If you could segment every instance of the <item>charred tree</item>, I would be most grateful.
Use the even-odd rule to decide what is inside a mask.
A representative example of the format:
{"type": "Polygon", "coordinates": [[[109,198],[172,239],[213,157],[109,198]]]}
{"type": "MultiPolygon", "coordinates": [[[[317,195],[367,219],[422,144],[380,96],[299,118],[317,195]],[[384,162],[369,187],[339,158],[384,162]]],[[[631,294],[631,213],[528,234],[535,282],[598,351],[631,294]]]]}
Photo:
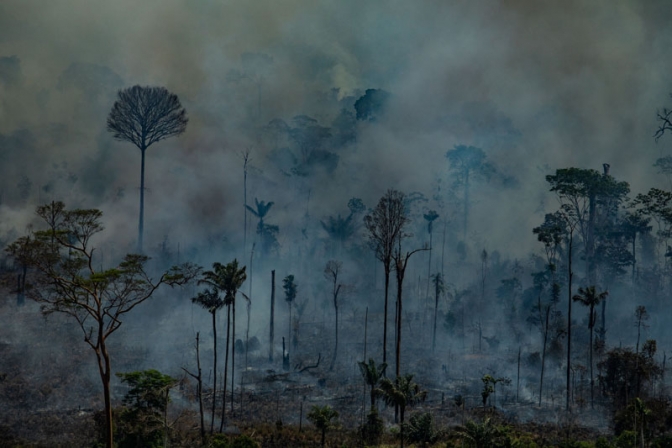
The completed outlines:
{"type": "Polygon", "coordinates": [[[369,246],[374,252],[377,259],[383,263],[385,277],[383,343],[383,361],[385,364],[387,357],[387,332],[389,285],[394,249],[397,241],[401,236],[408,220],[405,204],[405,195],[400,191],[389,189],[381,199],[373,211],[364,217],[364,221],[368,234],[369,246]]]}

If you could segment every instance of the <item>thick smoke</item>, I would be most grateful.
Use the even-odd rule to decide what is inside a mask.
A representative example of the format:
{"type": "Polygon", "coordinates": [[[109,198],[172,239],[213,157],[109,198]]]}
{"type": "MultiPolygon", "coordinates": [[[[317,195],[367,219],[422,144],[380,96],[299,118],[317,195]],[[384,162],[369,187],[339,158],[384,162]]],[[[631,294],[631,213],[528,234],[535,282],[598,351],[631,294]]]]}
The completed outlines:
{"type": "MultiPolygon", "coordinates": [[[[190,259],[206,266],[236,258],[248,265],[257,220],[248,214],[248,249],[243,253],[243,153],[249,150],[248,200],[274,201],[266,222],[279,226],[280,255],[273,264],[255,258],[254,295],[269,297],[269,269],[278,269],[278,311],[286,312],[280,286],[283,276],[295,273],[302,292],[328,297],[320,266],[306,266],[307,239],[317,245],[327,238],[319,222],[329,216],[348,215],[348,200],[357,196],[370,209],[388,188],[422,193],[428,201],[417,203],[416,215],[434,208],[449,222],[448,267],[461,274],[447,279],[461,289],[478,277],[478,254],[485,248],[506,260],[523,259],[541,248],[531,231],[557,203],[543,177],[561,167],[599,168],[609,162],[612,176],[630,183],[633,194],[668,184],[653,166],[655,159],[669,153],[672,140],[667,135],[655,143],[656,110],[670,104],[670,7],[665,1],[530,2],[520,1],[480,2],[395,1],[363,3],[355,0],[303,1],[186,1],[3,0],[0,4],[0,244],[24,234],[34,219],[35,205],[60,199],[70,207],[102,208],[106,230],[97,242],[105,248],[100,263],[111,262],[135,247],[141,153],[129,143],[114,141],[104,125],[118,89],[138,84],[164,86],[179,96],[191,119],[184,135],[155,144],[147,151],[145,243],[153,254],[169,251],[173,261],[190,259]],[[466,268],[454,252],[460,233],[460,198],[445,194],[451,181],[446,153],[456,145],[480,146],[498,171],[489,180],[474,180],[466,268]],[[331,128],[332,145],[324,148],[338,157],[337,165],[317,164],[306,177],[292,171],[292,156],[282,149],[294,144],[273,130],[272,121],[278,119],[293,127],[301,114],[313,118],[321,126],[331,128]],[[355,115],[354,103],[371,87],[391,93],[385,108],[376,119],[337,128],[342,109],[355,115]],[[346,144],[332,143],[348,129],[357,136],[346,144]]],[[[209,315],[199,308],[171,314],[168,301],[159,320],[161,326],[207,331],[209,315]]],[[[425,255],[419,254],[407,290],[424,289],[425,255]]],[[[180,333],[166,339],[153,360],[160,363],[171,344],[187,344],[180,333]]],[[[129,318],[136,324],[128,339],[139,337],[145,318],[157,325],[150,312],[129,318]]],[[[264,336],[267,315],[254,316],[252,335],[264,336]]],[[[426,230],[420,217],[412,229],[423,240],[426,230]]],[[[378,288],[382,282],[379,263],[366,274],[375,275],[378,288]]],[[[241,304],[238,322],[244,322],[246,312],[241,304]]],[[[312,248],[326,260],[329,251],[312,248]]],[[[284,315],[280,313],[278,328],[284,329],[284,315]]]]}

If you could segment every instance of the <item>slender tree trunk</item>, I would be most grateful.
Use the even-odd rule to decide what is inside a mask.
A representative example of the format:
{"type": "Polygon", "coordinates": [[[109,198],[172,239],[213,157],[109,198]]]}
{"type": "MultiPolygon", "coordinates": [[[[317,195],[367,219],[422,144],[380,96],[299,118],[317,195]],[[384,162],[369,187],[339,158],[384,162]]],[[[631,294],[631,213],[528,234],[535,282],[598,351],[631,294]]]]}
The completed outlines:
{"type": "Polygon", "coordinates": [[[520,402],[519,401],[519,394],[520,374],[520,370],[521,352],[521,348],[519,345],[519,348],[517,360],[517,378],[516,385],[517,383],[516,394],[516,403],[520,402]]]}
{"type": "Polygon", "coordinates": [[[321,435],[321,447],[325,448],[325,440],[326,428],[322,428],[321,435]]]}
{"type": "Polygon", "coordinates": [[[388,316],[388,300],[389,292],[390,270],[389,263],[384,266],[385,271],[384,302],[384,323],[383,346],[383,363],[387,362],[386,361],[387,349],[387,338],[388,316]]]}
{"type": "Polygon", "coordinates": [[[273,363],[274,355],[274,316],[275,294],[275,270],[271,270],[271,275],[272,284],[271,297],[270,323],[269,351],[269,362],[273,363]]]}
{"type": "Polygon", "coordinates": [[[367,349],[367,340],[368,320],[368,306],[366,307],[365,316],[364,337],[364,354],[363,359],[366,363],[367,349]]]}
{"type": "Polygon", "coordinates": [[[227,332],[226,339],[225,360],[224,379],[223,384],[222,413],[220,425],[220,433],[223,429],[224,423],[226,420],[226,390],[227,386],[228,366],[229,355],[230,339],[230,324],[231,308],[230,304],[227,308],[227,332]]]}
{"type": "MultiPolygon", "coordinates": [[[[541,369],[540,380],[539,403],[540,408],[542,403],[543,389],[543,385],[545,366],[545,360],[547,344],[549,325],[549,320],[551,307],[552,306],[548,305],[545,311],[544,336],[543,341],[542,352],[541,369]]],[[[539,303],[540,308],[542,303],[539,303]]]]}
{"type": "Polygon", "coordinates": [[[400,353],[401,349],[402,309],[402,291],[404,275],[403,270],[401,273],[397,273],[397,282],[398,286],[397,291],[397,316],[396,349],[396,370],[395,368],[396,377],[399,378],[400,374],[400,353]]]}
{"type": "MultiPolygon", "coordinates": [[[[590,374],[590,381],[591,403],[591,409],[594,409],[594,389],[593,366],[593,340],[594,322],[591,321],[592,324],[590,330],[590,343],[589,352],[590,374]]],[[[591,320],[594,319],[593,313],[594,313],[593,305],[591,305],[590,310],[591,315],[590,318],[591,320]]]]}
{"type": "Polygon", "coordinates": [[[200,424],[200,429],[201,439],[202,445],[205,445],[205,436],[204,415],[202,393],[202,372],[200,362],[200,333],[197,333],[196,338],[196,344],[197,366],[198,375],[197,380],[197,393],[199,402],[200,424]]]}
{"type": "Polygon", "coordinates": [[[335,342],[334,351],[331,363],[329,370],[332,371],[334,367],[337,358],[338,348],[338,330],[339,322],[338,303],[337,299],[339,291],[340,291],[341,285],[337,285],[339,286],[335,288],[333,300],[334,300],[335,316],[335,342]]]}
{"type": "Polygon", "coordinates": [[[217,342],[216,319],[216,313],[212,311],[212,318],[213,332],[214,344],[213,355],[214,359],[213,370],[213,390],[212,407],[211,424],[210,433],[213,434],[214,430],[214,424],[216,404],[216,398],[217,390],[216,386],[217,380],[217,342]]]}
{"type": "Polygon", "coordinates": [[[232,303],[232,321],[231,360],[232,361],[231,366],[231,415],[234,416],[234,408],[235,374],[235,344],[236,338],[235,334],[236,322],[236,312],[235,305],[236,301],[234,296],[232,303]]]}
{"type": "Polygon", "coordinates": [[[106,448],[114,448],[113,418],[112,411],[110,387],[111,367],[110,359],[103,336],[102,326],[99,326],[99,348],[95,349],[101,380],[103,385],[105,413],[106,439],[106,448]]]}
{"type": "Polygon", "coordinates": [[[567,335],[567,356],[566,379],[566,411],[569,412],[570,408],[571,369],[571,349],[572,307],[572,280],[573,276],[572,267],[573,232],[571,229],[570,229],[568,253],[568,312],[567,335]]]}
{"type": "Polygon", "coordinates": [[[470,170],[466,168],[465,173],[464,194],[463,227],[463,240],[466,245],[466,236],[468,224],[469,199],[469,178],[470,170]]]}
{"type": "Polygon", "coordinates": [[[404,424],[405,410],[405,406],[399,406],[400,410],[400,448],[404,448],[404,424]]]}
{"type": "MultiPolygon", "coordinates": [[[[433,325],[432,348],[432,352],[436,351],[435,350],[436,344],[437,317],[438,313],[439,293],[439,289],[438,278],[437,279],[437,283],[435,289],[435,297],[434,318],[433,325]]],[[[443,274],[439,274],[437,275],[441,275],[443,274]]]]}
{"type": "Polygon", "coordinates": [[[138,253],[143,253],[143,245],[144,223],[144,212],[145,172],[145,161],[146,147],[141,147],[141,174],[140,197],[139,219],[138,234],[138,253]]]}

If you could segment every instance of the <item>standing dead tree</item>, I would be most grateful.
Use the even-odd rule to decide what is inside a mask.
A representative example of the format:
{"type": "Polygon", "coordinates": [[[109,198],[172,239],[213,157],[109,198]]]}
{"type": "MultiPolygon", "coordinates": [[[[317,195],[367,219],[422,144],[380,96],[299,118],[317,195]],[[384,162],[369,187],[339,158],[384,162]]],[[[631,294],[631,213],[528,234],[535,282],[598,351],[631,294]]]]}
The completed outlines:
{"type": "Polygon", "coordinates": [[[138,252],[142,254],[143,246],[144,218],[144,196],[145,154],[148,147],[161,140],[182,134],[186,129],[188,121],[186,110],[182,107],[177,95],[170,93],[165,87],[142,87],[138,85],[118,91],[118,99],[114,104],[107,118],[107,130],[113,133],[115,139],[132,143],[141,151],[141,174],[138,243],[138,252]]]}
{"type": "Polygon", "coordinates": [[[334,350],[329,370],[332,371],[336,361],[338,350],[338,326],[339,322],[338,305],[338,296],[343,285],[339,283],[339,275],[342,270],[342,262],[334,260],[327,261],[324,271],[324,277],[332,283],[332,296],[335,314],[335,341],[334,350]]]}
{"type": "Polygon", "coordinates": [[[401,236],[404,227],[408,221],[405,204],[405,195],[400,191],[389,189],[372,212],[364,217],[364,221],[368,234],[370,248],[375,252],[376,258],[383,263],[385,278],[384,309],[383,344],[383,363],[387,361],[387,331],[388,309],[389,283],[393,257],[396,242],[401,236]]]}

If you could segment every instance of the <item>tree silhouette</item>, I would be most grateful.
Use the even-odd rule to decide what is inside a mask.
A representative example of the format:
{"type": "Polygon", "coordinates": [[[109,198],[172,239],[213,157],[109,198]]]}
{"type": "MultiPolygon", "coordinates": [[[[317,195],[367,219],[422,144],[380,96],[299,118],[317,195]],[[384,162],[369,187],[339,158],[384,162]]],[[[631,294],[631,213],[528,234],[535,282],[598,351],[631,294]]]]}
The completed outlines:
{"type": "Polygon", "coordinates": [[[338,327],[339,323],[338,304],[338,296],[343,285],[339,283],[339,276],[342,270],[342,262],[335,260],[331,260],[327,262],[324,271],[324,275],[326,279],[332,283],[332,295],[335,313],[335,340],[334,351],[329,369],[331,372],[333,369],[336,361],[338,350],[338,327]]]}
{"type": "Polygon", "coordinates": [[[385,371],[387,367],[387,363],[376,364],[373,358],[369,358],[368,364],[364,361],[357,362],[362,376],[365,382],[370,388],[371,411],[373,411],[375,407],[375,401],[377,393],[376,390],[379,383],[384,376],[385,371]]]}
{"type": "Polygon", "coordinates": [[[28,297],[40,303],[42,314],[63,313],[75,319],[83,334],[84,340],[95,353],[103,389],[105,409],[105,443],[108,448],[113,448],[112,408],[110,388],[111,370],[111,360],[108,348],[108,338],[122,326],[124,316],[137,306],[150,298],[161,285],[166,284],[173,286],[184,284],[197,275],[200,269],[190,264],[174,267],[160,275],[159,280],[153,280],[146,271],[147,256],[129,253],[117,266],[104,270],[95,268],[94,257],[95,248],[91,244],[92,237],[104,229],[101,222],[102,212],[94,209],[67,210],[62,202],[52,202],[51,204],[38,207],[37,214],[47,226],[46,230],[32,231],[30,235],[18,239],[7,247],[6,251],[20,263],[32,269],[31,281],[26,289],[28,297]]]}
{"type": "MultiPolygon", "coordinates": [[[[297,294],[297,286],[294,282],[294,275],[287,275],[283,280],[283,287],[285,294],[285,300],[287,301],[289,309],[289,319],[288,336],[288,340],[291,344],[292,311],[292,306],[297,294]]],[[[283,352],[283,358],[285,355],[283,352]]]]}
{"type": "MultiPolygon", "coordinates": [[[[225,305],[225,301],[219,296],[219,292],[215,287],[198,293],[197,296],[191,299],[193,303],[198,304],[212,314],[213,338],[214,342],[213,349],[213,397],[216,392],[217,370],[217,339],[216,316],[216,312],[225,305]]],[[[214,430],[215,406],[216,402],[213,398],[210,433],[212,434],[214,430]]]]}
{"type": "Polygon", "coordinates": [[[438,307],[439,299],[440,295],[444,293],[445,289],[442,273],[437,273],[432,276],[432,281],[434,285],[435,298],[434,315],[433,325],[432,342],[432,350],[434,353],[436,346],[436,333],[437,327],[438,307]]]}
{"type": "Polygon", "coordinates": [[[365,226],[368,232],[369,246],[375,252],[376,258],[383,263],[385,278],[384,307],[383,352],[383,363],[387,361],[387,331],[388,309],[389,283],[393,257],[396,242],[401,237],[404,227],[408,221],[405,203],[405,195],[401,192],[390,189],[380,200],[374,210],[364,217],[365,226]]]}
{"type": "Polygon", "coordinates": [[[118,99],[114,104],[107,118],[107,130],[113,133],[115,139],[132,143],[141,151],[141,170],[140,203],[138,235],[138,251],[142,254],[143,246],[144,214],[144,189],[145,155],[146,149],[153,144],[164,139],[182,134],[186,129],[188,121],[186,110],[182,107],[177,95],[171,93],[164,87],[142,87],[137,85],[118,92],[118,99]]]}
{"type": "Polygon", "coordinates": [[[596,316],[595,307],[604,300],[605,300],[608,295],[608,291],[597,293],[595,286],[590,286],[586,288],[579,288],[578,293],[571,298],[589,308],[589,313],[588,326],[590,334],[589,354],[590,372],[591,402],[591,408],[594,408],[594,388],[593,365],[593,339],[594,327],[596,320],[596,316]]]}
{"type": "Polygon", "coordinates": [[[427,221],[427,228],[429,236],[428,268],[427,280],[426,293],[426,297],[429,298],[429,294],[431,271],[432,250],[433,222],[439,217],[438,213],[434,210],[430,210],[425,214],[423,214],[423,218],[427,221]]]}
{"type": "MultiPolygon", "coordinates": [[[[225,265],[218,262],[213,263],[213,269],[209,271],[204,271],[200,283],[209,285],[224,293],[224,303],[227,307],[227,331],[225,361],[223,404],[222,405],[222,415],[220,423],[220,432],[222,431],[225,418],[226,396],[226,385],[227,381],[229,352],[231,340],[235,341],[235,299],[238,292],[247,277],[246,272],[246,267],[239,268],[237,259],[225,265]]],[[[235,350],[231,348],[232,370],[231,392],[233,397],[235,370],[235,350]]],[[[231,405],[233,413],[233,398],[231,405]]],[[[243,294],[248,301],[249,299],[243,294]]]]}
{"type": "Polygon", "coordinates": [[[447,151],[446,156],[449,161],[451,169],[456,175],[455,185],[460,186],[463,190],[463,239],[466,239],[466,234],[468,226],[468,221],[470,205],[470,192],[472,177],[476,176],[488,179],[495,171],[494,165],[486,160],[487,157],[482,149],[473,146],[457,145],[451,150],[447,151]]]}
{"type": "Polygon", "coordinates": [[[262,245],[262,251],[267,254],[277,245],[276,235],[278,232],[278,227],[274,225],[269,225],[264,223],[264,219],[274,204],[274,202],[259,201],[255,197],[255,205],[256,209],[245,204],[246,209],[259,219],[257,227],[257,234],[260,236],[262,245]]]}
{"type": "Polygon", "coordinates": [[[413,381],[413,374],[407,374],[398,377],[393,381],[388,378],[382,379],[380,385],[379,392],[387,405],[394,406],[399,408],[400,424],[400,446],[403,448],[404,444],[404,423],[406,407],[413,406],[425,400],[427,395],[426,391],[420,389],[419,385],[413,381]]]}
{"type": "Polygon", "coordinates": [[[306,417],[315,425],[317,429],[321,431],[321,446],[325,447],[325,441],[326,431],[336,426],[333,420],[339,418],[339,413],[329,406],[320,406],[314,405],[306,417]]]}

